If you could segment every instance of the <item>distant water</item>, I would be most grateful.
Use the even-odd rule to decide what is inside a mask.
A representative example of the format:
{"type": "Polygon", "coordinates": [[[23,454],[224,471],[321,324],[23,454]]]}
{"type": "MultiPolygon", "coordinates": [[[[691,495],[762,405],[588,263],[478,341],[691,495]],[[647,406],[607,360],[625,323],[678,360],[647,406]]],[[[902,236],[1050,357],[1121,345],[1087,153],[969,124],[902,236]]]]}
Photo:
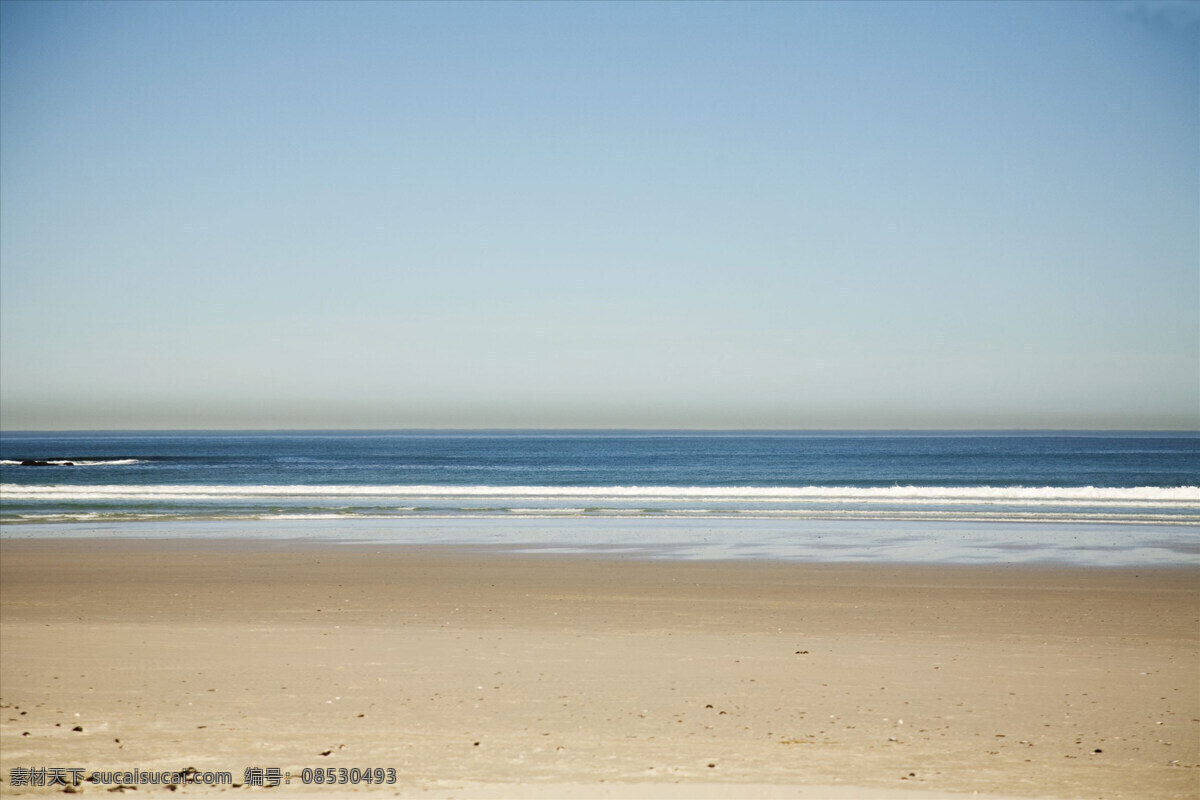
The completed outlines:
{"type": "Polygon", "coordinates": [[[240,432],[236,433],[0,433],[0,521],[6,524],[199,520],[247,520],[646,518],[719,519],[1113,523],[1200,526],[1200,433],[1065,433],[1061,434],[869,433],[486,432],[240,432]],[[45,466],[21,466],[22,461],[45,462],[45,466]]]}

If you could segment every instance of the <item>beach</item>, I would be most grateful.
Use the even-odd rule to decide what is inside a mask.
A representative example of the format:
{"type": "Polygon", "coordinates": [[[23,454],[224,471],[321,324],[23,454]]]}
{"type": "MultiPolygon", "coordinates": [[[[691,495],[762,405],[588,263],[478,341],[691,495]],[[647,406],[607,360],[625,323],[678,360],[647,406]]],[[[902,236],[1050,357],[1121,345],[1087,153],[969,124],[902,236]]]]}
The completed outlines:
{"type": "Polygon", "coordinates": [[[0,0],[0,800],[63,794],[472,800],[1200,800],[1200,1],[888,2],[107,2],[0,0]]]}
{"type": "MultiPolygon", "coordinates": [[[[295,540],[11,538],[0,541],[1,757],[4,795],[44,794],[52,788],[12,786],[12,769],[79,768],[83,776],[132,770],[230,773],[232,785],[182,785],[183,794],[249,790],[246,769],[276,770],[291,781],[274,792],[435,797],[887,797],[936,797],[955,793],[1018,797],[1186,798],[1200,793],[1199,572],[1193,567],[1113,569],[994,564],[989,566],[650,560],[603,554],[548,554],[481,546],[352,544],[295,540]]],[[[167,787],[143,784],[137,791],[167,793],[167,787]]]]}

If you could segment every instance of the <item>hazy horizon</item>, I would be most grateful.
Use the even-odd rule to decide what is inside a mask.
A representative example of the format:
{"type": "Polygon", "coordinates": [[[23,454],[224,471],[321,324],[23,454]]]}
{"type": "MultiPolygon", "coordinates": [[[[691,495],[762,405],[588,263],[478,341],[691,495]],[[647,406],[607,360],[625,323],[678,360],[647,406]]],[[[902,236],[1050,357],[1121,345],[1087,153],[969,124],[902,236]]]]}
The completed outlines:
{"type": "Polygon", "coordinates": [[[46,3],[11,0],[0,4],[0,430],[332,430],[429,429],[858,430],[1200,430],[1200,11],[1187,3],[322,3],[46,3]]]}

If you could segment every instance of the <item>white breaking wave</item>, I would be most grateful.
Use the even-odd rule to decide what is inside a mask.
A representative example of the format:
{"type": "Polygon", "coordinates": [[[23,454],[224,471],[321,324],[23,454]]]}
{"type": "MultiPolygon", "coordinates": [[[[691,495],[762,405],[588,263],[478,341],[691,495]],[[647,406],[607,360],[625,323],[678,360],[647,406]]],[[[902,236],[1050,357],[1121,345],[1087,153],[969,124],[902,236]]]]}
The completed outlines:
{"type": "Polygon", "coordinates": [[[25,485],[0,483],[0,496],[7,500],[84,502],[88,501],[197,502],[301,499],[305,498],[406,499],[504,498],[553,502],[572,500],[590,506],[606,501],[732,503],[831,504],[1016,505],[1153,505],[1177,508],[1200,508],[1200,487],[991,487],[900,486],[882,487],[730,487],[604,486],[568,487],[536,486],[330,485],[61,485],[25,485]]]}
{"type": "MultiPolygon", "coordinates": [[[[140,459],[131,459],[89,460],[59,459],[35,459],[53,466],[122,466],[143,463],[140,459]]],[[[21,465],[22,461],[6,459],[0,459],[0,465],[21,465]]]]}

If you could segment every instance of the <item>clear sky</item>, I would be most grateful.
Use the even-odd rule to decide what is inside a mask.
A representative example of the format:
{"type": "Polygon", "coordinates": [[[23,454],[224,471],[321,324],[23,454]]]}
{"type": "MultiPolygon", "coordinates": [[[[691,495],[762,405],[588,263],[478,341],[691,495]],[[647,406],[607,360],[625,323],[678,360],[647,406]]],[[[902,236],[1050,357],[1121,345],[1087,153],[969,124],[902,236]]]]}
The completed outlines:
{"type": "Polygon", "coordinates": [[[5,2],[0,5],[0,426],[6,430],[90,428],[573,427],[740,428],[1200,428],[1200,14],[1188,3],[203,3],[5,2]]]}

